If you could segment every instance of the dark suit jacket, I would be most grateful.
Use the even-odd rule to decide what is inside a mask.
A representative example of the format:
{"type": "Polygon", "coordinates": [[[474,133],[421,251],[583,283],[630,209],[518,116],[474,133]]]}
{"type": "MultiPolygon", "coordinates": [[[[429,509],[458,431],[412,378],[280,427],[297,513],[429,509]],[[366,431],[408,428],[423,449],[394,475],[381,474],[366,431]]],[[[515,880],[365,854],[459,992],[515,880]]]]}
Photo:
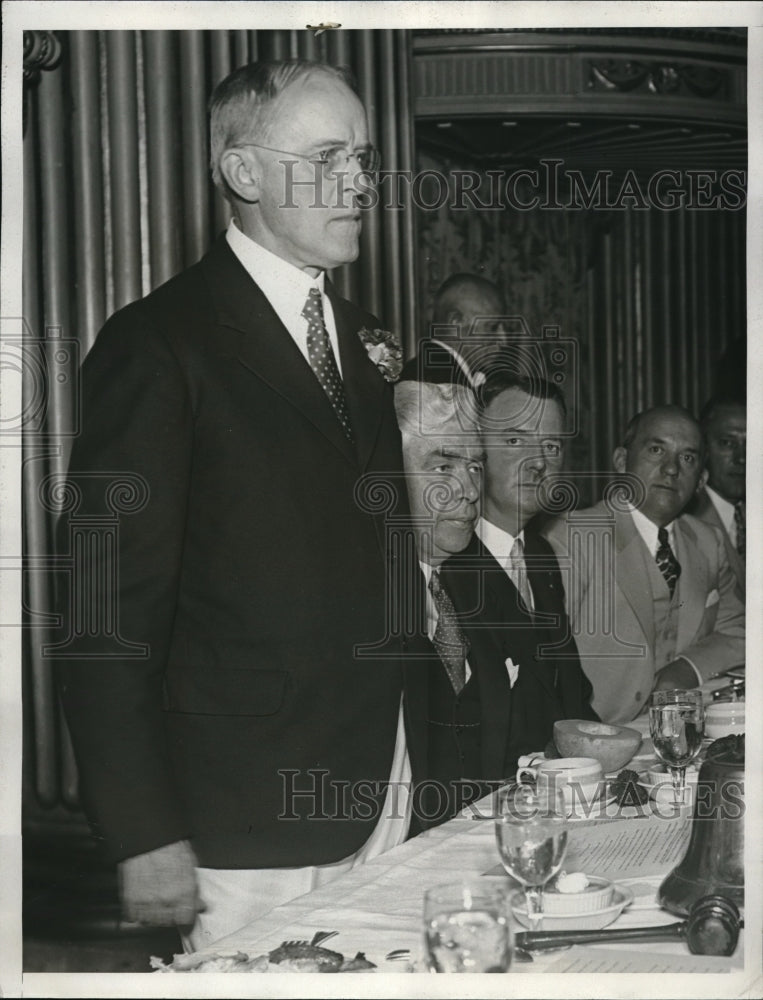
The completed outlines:
{"type": "MultiPolygon", "coordinates": [[[[519,608],[518,593],[511,580],[475,535],[466,550],[443,563],[440,579],[450,595],[470,642],[469,667],[477,673],[480,691],[482,772],[477,778],[484,781],[499,781],[514,776],[519,755],[543,749],[552,737],[554,721],[571,718],[598,719],[590,706],[592,688],[581,668],[564,607],[564,592],[557,560],[546,540],[525,530],[525,549],[528,574],[537,612],[532,620],[519,608]],[[516,684],[511,688],[506,661],[508,657],[520,668],[516,684]]],[[[409,665],[407,694],[412,710],[426,720],[426,671],[409,665]]],[[[425,757],[422,749],[416,746],[416,761],[425,757]]]]}
{"type": "Polygon", "coordinates": [[[465,368],[460,365],[454,353],[436,340],[427,338],[419,342],[417,355],[407,361],[403,367],[400,378],[401,381],[416,381],[439,384],[457,384],[472,389],[472,384],[465,368]]]}
{"type": "Polygon", "coordinates": [[[691,515],[721,531],[729,564],[736,580],[735,592],[740,601],[744,604],[746,591],[746,574],[745,561],[732,544],[731,539],[709,495],[704,490],[695,496],[687,507],[685,512],[691,515]]]}
{"type": "MultiPolygon", "coordinates": [[[[202,864],[216,868],[295,866],[337,861],[362,846],[376,820],[342,812],[331,783],[349,781],[348,809],[357,783],[388,780],[402,687],[399,656],[363,658],[357,650],[386,636],[384,513],[369,513],[355,487],[364,473],[401,477],[402,458],[390,387],[370,360],[356,332],[379,323],[328,288],[336,319],[345,388],[357,444],[353,452],[319,383],[262,293],[221,238],[202,261],[108,320],[83,368],[84,431],[74,445],[69,475],[83,493],[76,515],[104,512],[105,480],[130,472],[141,476],[150,495],[140,510],[121,516],[118,524],[117,630],[126,641],[146,644],[145,656],[99,655],[85,634],[59,649],[62,690],[89,814],[113,859],[134,855],[191,836],[202,864]],[[289,789],[309,794],[292,800],[289,789]]],[[[100,594],[98,559],[76,584],[100,594]]],[[[71,629],[71,612],[64,608],[64,625],[71,629]]]]}

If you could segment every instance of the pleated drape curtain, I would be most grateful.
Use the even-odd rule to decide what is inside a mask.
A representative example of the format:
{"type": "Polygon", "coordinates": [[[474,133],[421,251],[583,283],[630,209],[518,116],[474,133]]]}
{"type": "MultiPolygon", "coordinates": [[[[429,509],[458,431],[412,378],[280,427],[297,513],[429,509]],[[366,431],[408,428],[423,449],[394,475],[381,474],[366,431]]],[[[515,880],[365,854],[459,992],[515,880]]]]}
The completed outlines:
{"type": "MultiPolygon", "coordinates": [[[[60,60],[28,88],[24,145],[24,310],[27,356],[39,359],[43,377],[25,379],[24,411],[44,414],[27,428],[24,444],[25,558],[25,703],[29,780],[41,805],[77,804],[76,770],[55,695],[50,665],[41,653],[54,623],[49,614],[54,573],[50,561],[55,510],[44,494],[50,474],[64,473],[78,418],[76,369],[110,313],[143,295],[201,257],[228,220],[227,206],[209,180],[206,104],[214,86],[234,68],[257,59],[306,58],[350,67],[369,115],[371,139],[382,150],[382,170],[412,170],[412,136],[408,32],[404,31],[327,31],[318,37],[310,31],[240,31],[77,31],[56,33],[62,48],[60,60]]],[[[413,219],[411,211],[384,211],[381,205],[366,212],[360,260],[332,274],[341,293],[375,314],[411,348],[415,338],[413,219]]]]}

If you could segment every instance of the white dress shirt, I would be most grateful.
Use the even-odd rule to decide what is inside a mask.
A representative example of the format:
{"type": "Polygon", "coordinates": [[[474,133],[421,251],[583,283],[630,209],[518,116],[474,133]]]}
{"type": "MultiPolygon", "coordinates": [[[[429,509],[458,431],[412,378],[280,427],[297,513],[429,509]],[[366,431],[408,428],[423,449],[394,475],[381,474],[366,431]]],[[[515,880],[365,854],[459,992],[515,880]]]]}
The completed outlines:
{"type": "Polygon", "coordinates": [[[321,295],[325,324],[340,374],[342,370],[335,319],[330,300],[325,294],[325,271],[315,278],[264,248],[242,233],[232,219],[225,236],[232,251],[261,290],[309,364],[307,344],[308,321],[301,315],[311,288],[316,287],[321,295]]]}
{"type": "Polygon", "coordinates": [[[733,547],[736,548],[737,542],[737,527],[735,519],[735,505],[722,497],[714,490],[710,486],[706,485],[705,490],[713,505],[728,535],[733,547]]]}
{"type": "Polygon", "coordinates": [[[483,518],[482,517],[477,522],[475,531],[484,546],[493,556],[509,577],[519,593],[528,593],[530,598],[530,611],[534,610],[534,601],[531,587],[528,580],[525,567],[525,578],[527,582],[527,587],[523,588],[513,561],[511,557],[511,552],[516,540],[520,540],[524,548],[524,534],[522,529],[516,537],[483,518]]]}
{"type": "MultiPolygon", "coordinates": [[[[659,547],[658,526],[637,509],[630,507],[630,512],[633,518],[634,524],[652,556],[656,558],[657,551],[659,547]]],[[[675,556],[675,547],[673,521],[664,527],[667,529],[669,544],[675,556]]]]}

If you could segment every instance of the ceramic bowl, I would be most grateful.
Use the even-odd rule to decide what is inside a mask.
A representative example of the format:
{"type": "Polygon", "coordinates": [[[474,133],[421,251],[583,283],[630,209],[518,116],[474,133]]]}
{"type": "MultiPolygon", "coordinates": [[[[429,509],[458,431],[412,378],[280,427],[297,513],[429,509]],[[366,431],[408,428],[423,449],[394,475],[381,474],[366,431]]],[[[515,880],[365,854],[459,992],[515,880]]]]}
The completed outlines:
{"type": "MultiPolygon", "coordinates": [[[[544,931],[565,930],[599,930],[611,924],[633,900],[633,893],[627,887],[615,885],[611,904],[605,907],[591,912],[583,912],[556,914],[545,912],[539,929],[544,931]]],[[[512,912],[519,923],[528,929],[531,925],[523,892],[516,892],[510,897],[512,912]]]]}
{"type": "Polygon", "coordinates": [[[624,767],[639,750],[642,742],[642,735],[636,729],[585,720],[562,720],[554,723],[553,734],[554,744],[562,756],[593,758],[598,761],[605,773],[615,772],[624,767]]]}
{"type": "Polygon", "coordinates": [[[544,911],[549,914],[556,915],[594,912],[608,907],[612,902],[615,890],[614,884],[608,880],[596,877],[588,877],[589,884],[584,891],[569,893],[563,893],[554,890],[555,883],[550,884],[544,892],[544,911]]]}

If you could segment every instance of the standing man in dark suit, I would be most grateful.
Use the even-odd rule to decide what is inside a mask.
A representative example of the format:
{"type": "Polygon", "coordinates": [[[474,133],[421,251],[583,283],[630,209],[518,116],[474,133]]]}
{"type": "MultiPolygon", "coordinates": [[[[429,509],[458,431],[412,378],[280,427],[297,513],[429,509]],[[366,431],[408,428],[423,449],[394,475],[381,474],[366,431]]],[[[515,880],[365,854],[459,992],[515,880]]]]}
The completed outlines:
{"type": "Polygon", "coordinates": [[[745,601],[746,467],[746,403],[737,396],[726,395],[713,397],[705,406],[700,415],[700,426],[705,436],[707,480],[704,487],[693,499],[686,512],[721,530],[728,559],[736,580],[736,593],[741,601],[745,601]]]}
{"type": "Polygon", "coordinates": [[[73,448],[69,481],[81,495],[79,513],[97,514],[103,506],[104,479],[128,472],[145,486],[146,503],[118,524],[117,633],[124,639],[125,655],[98,656],[78,622],[83,592],[102,599],[98,561],[74,581],[63,619],[69,634],[59,650],[63,698],[82,780],[82,796],[97,835],[118,864],[125,915],[147,923],[193,926],[185,946],[202,947],[264,912],[406,838],[406,809],[381,813],[388,779],[404,782],[410,772],[403,725],[401,666],[394,639],[382,655],[363,655],[387,635],[384,526],[355,493],[361,475],[402,476],[402,460],[391,387],[366,352],[362,331],[380,326],[375,318],[339,297],[324,272],[358,257],[361,221],[356,197],[378,158],[369,141],[365,109],[343,73],[327,65],[295,61],[246,65],[220,83],[211,101],[211,156],[214,180],[230,202],[234,221],[202,261],[108,320],[83,369],[83,432],[73,448]],[[352,809],[352,792],[374,790],[374,810],[352,809]]]}

